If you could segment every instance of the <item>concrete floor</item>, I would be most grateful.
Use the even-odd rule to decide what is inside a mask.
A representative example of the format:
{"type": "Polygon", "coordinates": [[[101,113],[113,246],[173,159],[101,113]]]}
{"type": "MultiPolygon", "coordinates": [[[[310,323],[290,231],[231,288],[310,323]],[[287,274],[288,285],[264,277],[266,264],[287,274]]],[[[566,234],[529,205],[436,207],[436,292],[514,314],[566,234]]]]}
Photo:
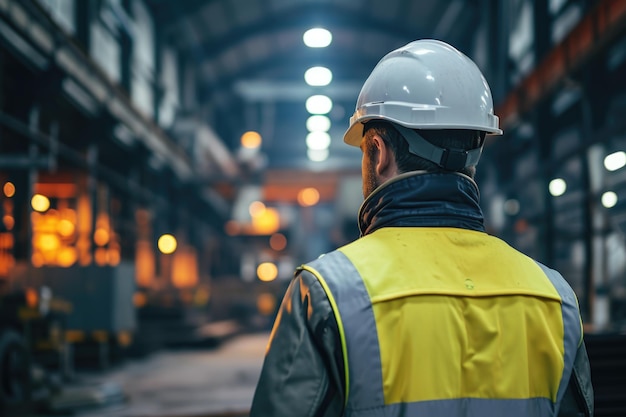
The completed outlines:
{"type": "Polygon", "coordinates": [[[230,340],[217,349],[209,350],[166,351],[156,353],[141,361],[131,361],[110,371],[88,376],[81,376],[80,383],[66,389],[63,396],[66,402],[84,397],[86,392],[103,398],[104,405],[72,410],[72,415],[78,417],[168,417],[243,416],[247,415],[259,375],[269,334],[243,335],[230,340]],[[86,387],[99,387],[90,390],[86,387]]]}

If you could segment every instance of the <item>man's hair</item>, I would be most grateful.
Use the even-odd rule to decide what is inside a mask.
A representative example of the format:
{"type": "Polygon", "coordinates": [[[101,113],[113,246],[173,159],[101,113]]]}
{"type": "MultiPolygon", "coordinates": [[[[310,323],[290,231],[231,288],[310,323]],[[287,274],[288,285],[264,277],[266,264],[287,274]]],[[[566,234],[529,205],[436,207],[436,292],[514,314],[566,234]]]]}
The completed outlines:
{"type": "MultiPolygon", "coordinates": [[[[413,154],[409,152],[409,147],[408,143],[398,131],[389,122],[376,120],[367,123],[364,127],[364,135],[366,139],[366,146],[371,146],[371,139],[374,134],[378,134],[388,146],[390,146],[394,154],[399,173],[402,173],[419,170],[424,170],[430,172],[450,172],[433,162],[413,154]]],[[[454,129],[426,130],[416,130],[420,136],[429,142],[441,148],[458,149],[468,150],[477,148],[482,145],[485,137],[485,132],[469,130],[454,129]]],[[[475,174],[475,166],[471,166],[457,171],[473,178],[475,174]]]]}

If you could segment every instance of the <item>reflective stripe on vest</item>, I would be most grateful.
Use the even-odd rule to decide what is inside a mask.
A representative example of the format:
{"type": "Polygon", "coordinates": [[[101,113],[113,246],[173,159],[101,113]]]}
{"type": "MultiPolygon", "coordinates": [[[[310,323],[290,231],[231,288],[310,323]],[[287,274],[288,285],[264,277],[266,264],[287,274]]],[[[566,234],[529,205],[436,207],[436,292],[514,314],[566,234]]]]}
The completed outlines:
{"type": "MultiPolygon", "coordinates": [[[[505,249],[486,234],[468,231],[468,236],[459,237],[458,231],[442,239],[440,229],[420,243],[420,235],[404,236],[406,229],[399,231],[382,229],[302,267],[316,276],[327,293],[336,317],[342,342],[346,375],[346,402],[345,415],[372,416],[434,415],[463,416],[506,415],[510,417],[533,415],[539,416],[556,414],[572,370],[574,358],[582,336],[577,303],[572,290],[559,274],[527,258],[510,266],[520,267],[540,283],[510,294],[495,293],[493,288],[482,289],[477,279],[477,288],[456,293],[448,288],[419,288],[410,294],[390,295],[385,283],[378,282],[371,276],[382,273],[378,264],[393,265],[400,268],[396,271],[381,270],[383,275],[393,274],[387,282],[402,280],[400,274],[421,273],[413,279],[429,285],[428,274],[433,274],[434,265],[427,263],[442,247],[451,243],[469,247],[480,245],[493,256],[503,256],[502,264],[510,264],[506,256],[523,257],[511,249],[505,249]],[[394,314],[398,302],[407,303],[406,299],[428,312],[430,303],[438,303],[444,312],[455,308],[462,313],[450,329],[451,343],[422,338],[433,333],[428,324],[440,325],[436,317],[416,320],[415,335],[407,346],[395,346],[405,341],[393,336],[394,329],[402,334],[406,333],[406,323],[394,327],[386,317],[394,314]],[[480,339],[465,339],[456,330],[460,322],[464,327],[463,314],[469,314],[468,320],[482,319],[481,312],[486,309],[501,309],[504,315],[503,326],[480,339]],[[502,340],[509,343],[529,343],[529,358],[533,359],[519,375],[511,375],[518,365],[513,363],[498,364],[497,348],[525,354],[514,344],[497,347],[502,340]],[[526,318],[529,334],[516,334],[519,329],[511,328],[518,318],[508,312],[525,311],[528,303],[533,304],[526,318]],[[541,329],[560,336],[554,339],[538,341],[532,333],[535,316],[541,329]],[[474,352],[463,351],[461,356],[449,355],[461,343],[469,343],[468,348],[476,347],[474,352]],[[432,364],[429,355],[434,359],[440,349],[452,360],[432,364]],[[417,246],[403,254],[402,238],[407,238],[417,246]],[[489,374],[492,368],[497,371],[499,365],[506,373],[500,385],[497,372],[489,374]],[[518,310],[508,310],[510,301],[518,310]],[[551,364],[545,372],[541,369],[545,363],[551,364]],[[417,340],[419,349],[413,344],[417,340]]],[[[451,275],[445,264],[439,272],[451,275]]],[[[486,265],[484,274],[494,273],[486,265]]],[[[444,335],[448,328],[442,323],[444,335]]],[[[460,260],[466,255],[460,250],[460,260]]]]}
{"type": "Polygon", "coordinates": [[[374,408],[384,405],[382,382],[382,370],[375,319],[372,310],[372,303],[362,280],[351,262],[340,252],[334,251],[303,267],[316,275],[326,292],[332,305],[339,328],[342,341],[344,358],[346,394],[346,408],[374,408]],[[326,277],[341,277],[342,278],[326,280],[326,277]]]}
{"type": "Polygon", "coordinates": [[[537,263],[552,283],[559,293],[562,299],[561,305],[564,325],[565,329],[564,336],[564,368],[557,397],[559,402],[563,397],[570,377],[573,370],[577,349],[582,342],[583,337],[582,322],[580,316],[577,299],[573,291],[562,276],[558,272],[547,267],[537,261],[537,263]]]}

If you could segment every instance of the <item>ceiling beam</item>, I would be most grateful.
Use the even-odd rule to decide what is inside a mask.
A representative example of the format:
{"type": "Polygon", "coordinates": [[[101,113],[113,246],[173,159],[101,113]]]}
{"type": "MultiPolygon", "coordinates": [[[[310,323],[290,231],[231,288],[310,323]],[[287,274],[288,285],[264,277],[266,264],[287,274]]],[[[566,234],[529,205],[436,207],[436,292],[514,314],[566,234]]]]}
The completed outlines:
{"type": "MultiPolygon", "coordinates": [[[[235,87],[236,83],[242,80],[252,81],[259,80],[275,79],[299,81],[304,85],[303,74],[310,66],[321,65],[326,66],[333,71],[333,80],[339,82],[364,82],[378,61],[376,57],[370,58],[345,51],[334,49],[327,51],[322,55],[309,53],[306,49],[298,48],[293,48],[278,54],[268,55],[259,61],[251,62],[247,65],[242,65],[240,71],[232,71],[222,74],[218,79],[208,82],[201,87],[199,96],[204,100],[210,100],[225,93],[230,94],[235,87]],[[273,71],[279,71],[280,74],[267,75],[273,71]]],[[[332,85],[327,89],[332,89],[332,85]]]]}
{"type": "MultiPolygon", "coordinates": [[[[356,13],[351,9],[335,4],[302,4],[277,13],[268,13],[262,20],[243,26],[232,25],[231,30],[218,38],[211,39],[199,37],[195,39],[197,45],[190,45],[183,39],[171,37],[173,41],[180,39],[179,48],[183,50],[197,49],[206,59],[212,60],[246,40],[257,36],[261,33],[272,34],[289,30],[298,30],[310,26],[322,26],[332,31],[346,29],[353,31],[375,31],[390,37],[396,37],[403,40],[420,38],[431,36],[430,32],[413,25],[402,26],[393,21],[382,20],[365,13],[356,13]]],[[[180,33],[178,25],[189,24],[180,20],[177,24],[168,28],[171,35],[180,33]]]]}

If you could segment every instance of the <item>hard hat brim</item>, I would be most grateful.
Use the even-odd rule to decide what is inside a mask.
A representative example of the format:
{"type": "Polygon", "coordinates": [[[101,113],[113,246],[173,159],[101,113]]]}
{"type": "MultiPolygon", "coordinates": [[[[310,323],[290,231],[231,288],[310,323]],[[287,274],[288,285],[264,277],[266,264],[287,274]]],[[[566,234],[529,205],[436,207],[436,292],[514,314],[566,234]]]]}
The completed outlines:
{"type": "Polygon", "coordinates": [[[359,147],[361,143],[363,137],[363,133],[364,123],[360,121],[354,123],[348,128],[344,134],[344,142],[351,146],[359,147]]]}
{"type": "Polygon", "coordinates": [[[479,126],[469,125],[445,124],[441,124],[437,122],[430,124],[415,124],[417,125],[408,124],[397,119],[384,115],[377,114],[361,115],[359,118],[356,111],[355,113],[354,120],[344,134],[344,142],[349,145],[359,147],[363,138],[363,131],[365,123],[372,120],[378,120],[396,123],[405,127],[413,129],[433,130],[452,129],[456,129],[482,131],[489,135],[502,135],[503,131],[497,127],[498,123],[498,116],[492,115],[494,126],[489,127],[484,125],[479,126]]]}

